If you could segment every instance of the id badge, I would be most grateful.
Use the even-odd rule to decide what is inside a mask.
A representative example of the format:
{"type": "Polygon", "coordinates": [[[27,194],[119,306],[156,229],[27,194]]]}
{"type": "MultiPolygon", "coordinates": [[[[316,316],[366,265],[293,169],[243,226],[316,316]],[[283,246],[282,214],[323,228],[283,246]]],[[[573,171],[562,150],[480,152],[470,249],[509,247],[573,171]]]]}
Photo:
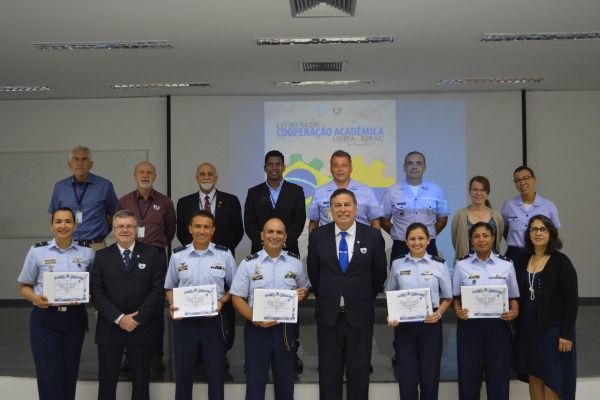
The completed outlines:
{"type": "Polygon", "coordinates": [[[137,237],[140,238],[144,238],[145,234],[145,228],[144,226],[140,226],[139,228],[138,226],[138,230],[137,237]]]}
{"type": "Polygon", "coordinates": [[[83,221],[83,214],[79,209],[76,213],[75,217],[76,219],[76,223],[82,223],[83,221]]]}

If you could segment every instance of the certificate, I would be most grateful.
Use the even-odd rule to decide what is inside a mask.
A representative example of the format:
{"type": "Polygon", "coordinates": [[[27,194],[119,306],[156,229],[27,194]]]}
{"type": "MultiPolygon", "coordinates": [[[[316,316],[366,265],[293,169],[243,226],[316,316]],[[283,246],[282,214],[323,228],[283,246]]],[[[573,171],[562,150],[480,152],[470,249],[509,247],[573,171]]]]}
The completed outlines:
{"type": "Polygon", "coordinates": [[[210,316],[219,315],[216,310],[218,301],[217,294],[217,289],[215,284],[206,285],[183,287],[173,289],[173,305],[179,309],[174,312],[174,318],[182,318],[204,316],[210,316]]]}
{"type": "Polygon", "coordinates": [[[462,308],[469,309],[468,318],[499,318],[502,313],[509,310],[508,289],[506,285],[491,285],[487,286],[461,286],[461,296],[462,308]]]}
{"type": "Polygon", "coordinates": [[[296,290],[259,289],[254,289],[253,317],[253,321],[272,321],[292,323],[297,323],[298,297],[296,290]]]}
{"type": "Polygon", "coordinates": [[[43,275],[43,293],[47,298],[49,303],[56,304],[67,304],[72,302],[85,303],[89,302],[89,272],[45,272],[43,275]]]}
{"type": "Polygon", "coordinates": [[[388,316],[389,320],[396,320],[400,322],[407,322],[422,321],[427,317],[433,313],[430,290],[429,288],[421,288],[417,289],[390,291],[386,292],[388,311],[388,316]]]}

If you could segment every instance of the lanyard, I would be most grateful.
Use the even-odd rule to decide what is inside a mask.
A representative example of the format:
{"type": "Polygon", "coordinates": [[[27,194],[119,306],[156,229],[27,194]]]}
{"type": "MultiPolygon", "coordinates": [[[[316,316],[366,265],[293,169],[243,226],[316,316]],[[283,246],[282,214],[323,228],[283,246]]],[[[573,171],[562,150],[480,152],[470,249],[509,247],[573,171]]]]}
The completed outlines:
{"type": "Polygon", "coordinates": [[[148,205],[144,213],[142,213],[141,208],[139,202],[139,196],[136,200],[136,204],[140,215],[140,222],[142,226],[145,218],[149,210],[152,205],[152,200],[151,202],[149,198],[148,205]]]}
{"type": "Polygon", "coordinates": [[[272,193],[275,192],[280,189],[282,184],[283,184],[283,181],[281,182],[279,187],[277,189],[273,190],[265,180],[265,183],[269,191],[270,199],[270,200],[272,204],[272,208],[275,209],[276,203],[275,201],[272,193]]]}
{"type": "Polygon", "coordinates": [[[83,201],[83,199],[86,193],[88,186],[88,182],[86,181],[84,185],[84,189],[80,197],[77,196],[76,185],[78,185],[78,183],[76,183],[73,186],[74,195],[76,200],[77,206],[77,210],[80,211],[81,209],[81,205],[83,201]]]}

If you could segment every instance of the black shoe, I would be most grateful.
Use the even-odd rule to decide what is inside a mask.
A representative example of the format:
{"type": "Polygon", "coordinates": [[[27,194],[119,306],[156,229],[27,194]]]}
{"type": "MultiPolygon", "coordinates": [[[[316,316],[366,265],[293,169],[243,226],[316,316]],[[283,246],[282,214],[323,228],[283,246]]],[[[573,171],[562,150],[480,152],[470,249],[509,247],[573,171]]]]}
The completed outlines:
{"type": "Polygon", "coordinates": [[[303,362],[296,353],[295,358],[295,371],[298,373],[302,373],[303,371],[303,362]]]}
{"type": "Polygon", "coordinates": [[[394,354],[391,360],[392,365],[394,368],[397,364],[397,361],[396,354],[394,354]]]}
{"type": "Polygon", "coordinates": [[[224,368],[228,370],[230,367],[230,361],[227,356],[225,356],[224,363],[224,368]]]}
{"type": "Polygon", "coordinates": [[[373,372],[373,366],[371,363],[369,369],[369,374],[372,374],[373,372]]]}
{"type": "Polygon", "coordinates": [[[127,356],[125,356],[122,361],[121,367],[120,368],[120,372],[130,372],[130,368],[127,356]]]}
{"type": "Polygon", "coordinates": [[[154,372],[163,372],[167,369],[164,362],[163,357],[157,356],[153,358],[151,362],[151,370],[154,372]]]}

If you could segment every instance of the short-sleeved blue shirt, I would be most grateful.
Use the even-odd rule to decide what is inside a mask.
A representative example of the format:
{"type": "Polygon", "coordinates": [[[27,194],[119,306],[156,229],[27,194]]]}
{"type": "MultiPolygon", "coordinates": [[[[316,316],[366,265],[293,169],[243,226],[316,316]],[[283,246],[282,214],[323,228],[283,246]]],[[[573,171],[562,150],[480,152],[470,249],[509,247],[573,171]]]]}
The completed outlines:
{"type": "Polygon", "coordinates": [[[560,225],[557,208],[553,202],[536,194],[532,207],[527,210],[523,201],[520,195],[505,201],[501,212],[504,222],[506,228],[508,226],[507,245],[521,248],[525,247],[524,237],[529,221],[532,216],[540,214],[550,218],[558,229],[560,225]]]}
{"type": "Polygon", "coordinates": [[[506,285],[508,288],[508,295],[510,299],[519,297],[519,290],[513,263],[502,255],[492,253],[492,254],[485,262],[478,258],[476,254],[471,254],[460,259],[455,263],[452,279],[453,296],[461,296],[461,286],[468,286],[506,285]]]}

